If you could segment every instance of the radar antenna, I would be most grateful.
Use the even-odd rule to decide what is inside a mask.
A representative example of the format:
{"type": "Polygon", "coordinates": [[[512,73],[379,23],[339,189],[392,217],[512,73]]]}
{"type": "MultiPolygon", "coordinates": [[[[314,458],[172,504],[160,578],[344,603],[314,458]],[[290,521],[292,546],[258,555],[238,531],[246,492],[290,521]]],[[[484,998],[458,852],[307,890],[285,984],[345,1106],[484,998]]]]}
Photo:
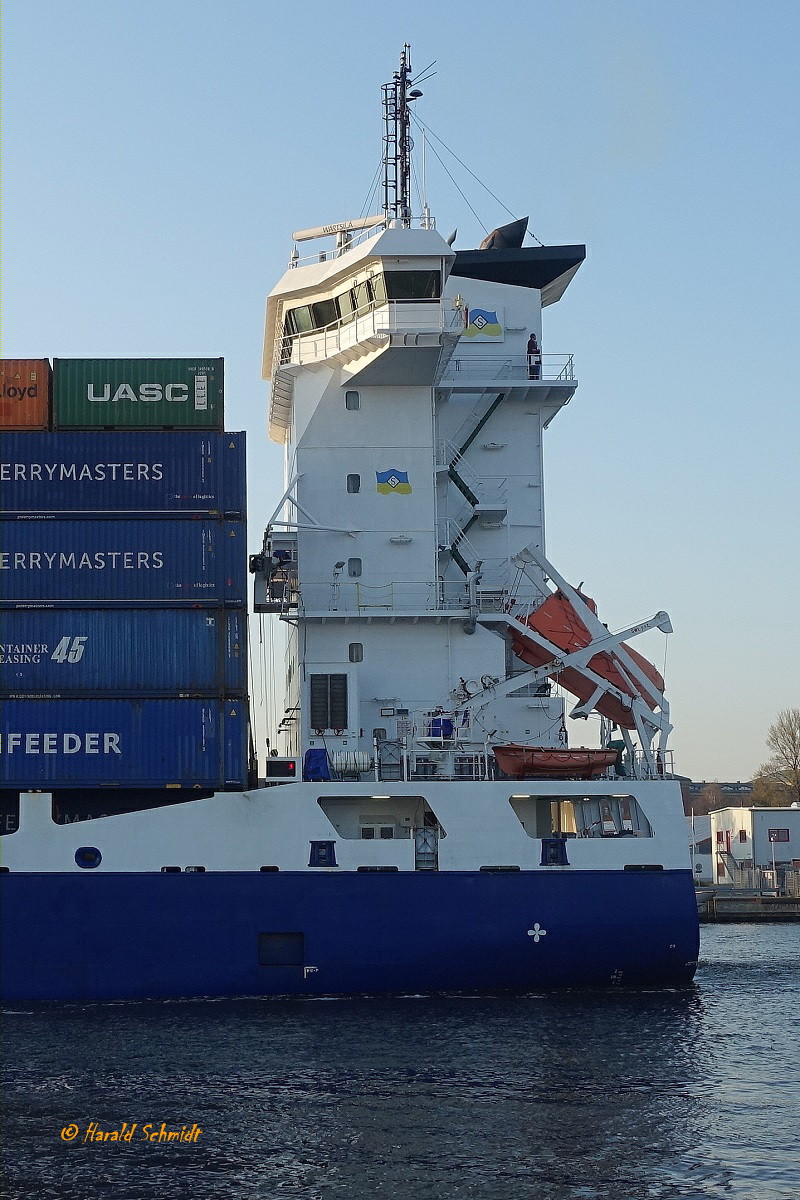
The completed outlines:
{"type": "Polygon", "coordinates": [[[417,88],[411,88],[411,46],[405,43],[401,54],[399,71],[395,72],[390,83],[382,85],[384,120],[384,154],[383,158],[384,174],[384,213],[386,221],[397,221],[404,227],[411,226],[411,153],[413,142],[410,133],[409,103],[419,98],[423,93],[417,88]]]}

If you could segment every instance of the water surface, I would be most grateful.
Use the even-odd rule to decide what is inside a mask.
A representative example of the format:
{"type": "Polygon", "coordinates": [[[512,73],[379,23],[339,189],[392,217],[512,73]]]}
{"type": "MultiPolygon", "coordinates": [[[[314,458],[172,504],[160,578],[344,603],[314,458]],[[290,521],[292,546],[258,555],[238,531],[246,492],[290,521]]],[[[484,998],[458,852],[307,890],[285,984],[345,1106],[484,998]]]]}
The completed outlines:
{"type": "Polygon", "coordinates": [[[694,989],[676,992],[298,1000],[157,1002],[13,1009],[4,1013],[4,1196],[119,1200],[305,1197],[315,1200],[393,1196],[408,1200],[625,1200],[795,1200],[800,1190],[800,926],[708,926],[703,929],[701,966],[694,989]],[[197,1142],[159,1144],[140,1140],[143,1124],[162,1125],[172,1130],[199,1125],[197,1142]],[[107,1132],[137,1121],[132,1143],[82,1141],[91,1120],[107,1132]],[[72,1143],[61,1141],[60,1131],[72,1123],[81,1131],[72,1143]]]}

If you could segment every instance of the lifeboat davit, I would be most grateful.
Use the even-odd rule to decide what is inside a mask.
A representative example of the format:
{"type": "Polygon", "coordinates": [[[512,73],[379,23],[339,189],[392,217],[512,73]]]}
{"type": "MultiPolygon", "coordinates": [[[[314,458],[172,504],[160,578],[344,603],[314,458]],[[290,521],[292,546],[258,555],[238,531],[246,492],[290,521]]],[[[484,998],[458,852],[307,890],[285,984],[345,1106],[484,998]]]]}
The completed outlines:
{"type": "MultiPolygon", "coordinates": [[[[586,647],[592,640],[592,635],[565,594],[559,590],[552,594],[539,608],[518,620],[535,631],[566,654],[586,647]]],[[[635,694],[619,670],[620,664],[612,652],[603,651],[593,656],[586,665],[590,670],[632,699],[635,694]]],[[[552,660],[548,651],[523,635],[521,629],[511,631],[513,652],[532,667],[542,666],[552,660]]],[[[554,676],[567,690],[584,702],[588,701],[596,690],[596,684],[578,668],[568,667],[554,676]]],[[[606,692],[595,705],[596,710],[620,727],[631,729],[635,727],[631,707],[606,692]]],[[[654,665],[625,643],[620,644],[658,692],[663,694],[664,680],[654,665]]],[[[652,710],[658,706],[658,699],[640,686],[641,696],[652,710]]],[[[597,613],[596,605],[589,596],[580,595],[592,612],[597,613]]]]}
{"type": "Polygon", "coordinates": [[[577,779],[588,780],[601,775],[609,768],[615,765],[617,758],[617,750],[584,748],[566,749],[539,748],[514,744],[503,746],[493,746],[492,751],[499,766],[506,775],[515,779],[543,778],[558,779],[577,779]]]}

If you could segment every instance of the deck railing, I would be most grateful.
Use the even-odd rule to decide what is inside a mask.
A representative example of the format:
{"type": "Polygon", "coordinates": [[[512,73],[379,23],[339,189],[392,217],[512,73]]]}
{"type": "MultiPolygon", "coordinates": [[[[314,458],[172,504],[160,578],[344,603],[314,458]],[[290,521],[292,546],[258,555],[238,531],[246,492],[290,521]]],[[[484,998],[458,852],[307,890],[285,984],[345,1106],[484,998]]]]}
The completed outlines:
{"type": "Polygon", "coordinates": [[[276,336],[276,356],[274,369],[313,364],[347,351],[374,337],[385,338],[394,333],[417,334],[451,332],[460,333],[463,329],[464,316],[463,311],[446,307],[438,297],[434,299],[393,300],[372,302],[353,312],[348,318],[335,321],[326,326],[300,334],[276,336]]]}
{"type": "Polygon", "coordinates": [[[447,386],[448,382],[456,382],[459,375],[469,374],[470,378],[486,379],[492,381],[512,380],[517,381],[531,380],[573,382],[575,378],[573,354],[549,353],[541,355],[541,366],[533,365],[527,355],[467,354],[461,353],[451,359],[439,386],[447,386]]]}
{"type": "MultiPolygon", "coordinates": [[[[329,581],[304,582],[297,593],[287,598],[287,605],[297,605],[301,615],[315,613],[376,615],[444,611],[469,611],[469,590],[467,581],[410,581],[369,584],[350,579],[329,581]]],[[[492,577],[490,581],[493,586],[479,587],[476,597],[478,612],[499,612],[505,607],[503,586],[492,577]]],[[[532,605],[536,597],[532,591],[524,600],[532,605]]]]}

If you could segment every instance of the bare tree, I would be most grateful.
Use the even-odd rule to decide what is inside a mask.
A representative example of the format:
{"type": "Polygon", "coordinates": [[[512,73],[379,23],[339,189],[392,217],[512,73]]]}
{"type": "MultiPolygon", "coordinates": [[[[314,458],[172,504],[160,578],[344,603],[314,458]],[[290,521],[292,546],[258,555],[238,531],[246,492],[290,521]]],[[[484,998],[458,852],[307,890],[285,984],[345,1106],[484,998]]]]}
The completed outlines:
{"type": "Polygon", "coordinates": [[[794,797],[780,772],[767,771],[762,766],[753,778],[752,784],[751,803],[757,807],[785,807],[791,804],[794,797]]]}
{"type": "Polygon", "coordinates": [[[800,707],[782,710],[767,731],[767,744],[773,756],[758,769],[757,780],[762,781],[763,790],[774,797],[785,796],[784,803],[800,802],[800,707]]]}

